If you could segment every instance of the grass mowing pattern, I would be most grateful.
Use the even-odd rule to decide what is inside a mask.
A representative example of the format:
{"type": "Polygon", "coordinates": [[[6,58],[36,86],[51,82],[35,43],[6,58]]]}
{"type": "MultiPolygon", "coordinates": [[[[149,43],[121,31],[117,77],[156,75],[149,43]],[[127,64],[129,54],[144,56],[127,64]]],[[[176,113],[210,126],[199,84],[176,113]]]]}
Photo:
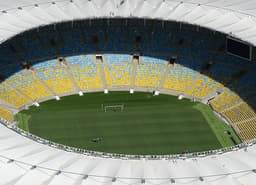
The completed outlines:
{"type": "Polygon", "coordinates": [[[19,113],[15,115],[15,120],[18,120],[19,122],[18,127],[28,132],[30,132],[29,129],[29,124],[28,126],[29,120],[31,117],[31,115],[26,114],[22,113],[19,113]]]}
{"type": "MultiPolygon", "coordinates": [[[[207,122],[213,120],[217,124],[223,124],[214,116],[209,119],[205,119],[209,114],[202,114],[200,110],[207,108],[210,111],[209,107],[200,103],[193,103],[186,99],[181,100],[177,100],[177,97],[168,95],[161,95],[152,97],[150,93],[137,92],[131,95],[129,92],[111,92],[107,95],[102,93],[87,93],[82,97],[75,95],[64,97],[60,101],[52,100],[41,103],[40,107],[32,107],[28,110],[23,110],[15,117],[18,122],[25,114],[26,118],[30,116],[28,123],[28,127],[21,126],[34,134],[52,141],[75,147],[91,150],[115,153],[136,154],[166,154],[181,153],[185,150],[189,150],[189,152],[202,151],[220,148],[226,143],[217,138],[211,127],[207,122]],[[101,112],[101,104],[124,104],[124,112],[115,112],[111,111],[105,112],[101,112]],[[102,141],[97,143],[91,141],[95,138],[102,138],[102,141]]],[[[222,134],[227,141],[229,137],[222,129],[218,134],[222,134]]]]}
{"type": "Polygon", "coordinates": [[[198,109],[203,115],[207,121],[207,122],[214,132],[215,133],[218,140],[222,146],[223,147],[233,146],[234,144],[230,137],[227,136],[226,131],[230,131],[232,136],[234,136],[235,140],[239,143],[241,143],[241,141],[234,130],[226,124],[218,119],[217,119],[209,105],[201,104],[199,103],[194,106],[194,108],[198,109]]]}

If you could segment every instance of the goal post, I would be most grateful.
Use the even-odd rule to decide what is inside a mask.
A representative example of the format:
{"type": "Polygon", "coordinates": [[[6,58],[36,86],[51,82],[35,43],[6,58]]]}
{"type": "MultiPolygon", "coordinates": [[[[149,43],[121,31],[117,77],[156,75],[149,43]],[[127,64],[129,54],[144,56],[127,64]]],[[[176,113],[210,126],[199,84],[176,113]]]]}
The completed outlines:
{"type": "Polygon", "coordinates": [[[123,104],[115,105],[105,105],[103,103],[101,107],[103,112],[111,111],[116,112],[122,112],[124,109],[124,105],[123,104]]]}

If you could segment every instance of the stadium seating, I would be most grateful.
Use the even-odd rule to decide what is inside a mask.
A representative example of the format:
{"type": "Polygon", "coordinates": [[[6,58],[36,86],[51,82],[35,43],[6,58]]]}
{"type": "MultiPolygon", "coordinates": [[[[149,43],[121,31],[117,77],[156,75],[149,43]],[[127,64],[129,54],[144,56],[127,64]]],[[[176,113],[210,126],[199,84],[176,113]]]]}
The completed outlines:
{"type": "Polygon", "coordinates": [[[65,45],[65,43],[60,32],[56,29],[55,30],[54,26],[49,26],[51,27],[45,27],[41,28],[40,33],[41,34],[37,34],[38,40],[39,40],[41,45],[45,48],[57,47],[61,47],[61,46],[65,45]]]}
{"type": "Polygon", "coordinates": [[[222,55],[217,55],[215,59],[217,61],[225,64],[232,65],[237,66],[235,67],[240,67],[244,68],[250,65],[250,62],[246,60],[242,59],[238,57],[236,57],[232,55],[224,54],[220,54],[222,55]]]}
{"type": "Polygon", "coordinates": [[[168,75],[163,87],[166,89],[174,90],[182,92],[184,92],[186,88],[190,85],[199,74],[199,73],[189,68],[181,66],[182,65],[176,65],[176,66],[171,68],[168,75]]]}
{"type": "Polygon", "coordinates": [[[18,62],[19,60],[19,59],[16,54],[19,53],[24,52],[22,48],[13,40],[10,40],[5,43],[7,44],[2,44],[0,47],[0,54],[1,62],[1,66],[4,66],[9,64],[18,62]]]}
{"type": "Polygon", "coordinates": [[[127,29],[123,27],[118,26],[116,27],[111,27],[107,30],[108,38],[109,41],[108,42],[106,45],[101,45],[99,46],[100,50],[105,51],[112,52],[110,51],[117,50],[122,53],[123,52],[134,52],[136,51],[136,47],[135,44],[128,44],[127,39],[127,29]],[[118,38],[117,36],[118,34],[118,38]]]}
{"type": "Polygon", "coordinates": [[[202,74],[196,82],[194,86],[186,92],[186,94],[191,95],[192,95],[198,98],[202,98],[213,91],[214,89],[222,87],[222,84],[221,84],[210,78],[202,74]]]}
{"type": "Polygon", "coordinates": [[[7,83],[11,84],[12,86],[20,91],[33,100],[37,100],[51,95],[51,94],[44,86],[32,73],[31,71],[22,71],[12,76],[7,80],[7,83]]]}
{"type": "Polygon", "coordinates": [[[83,31],[78,24],[72,24],[74,25],[68,24],[62,24],[59,26],[59,30],[65,43],[66,44],[58,48],[58,50],[59,54],[66,55],[73,55],[79,53],[84,53],[86,49],[86,52],[93,52],[96,50],[94,45],[90,44],[91,45],[86,45],[84,40],[88,38],[84,38],[83,35],[82,31],[83,31]]]}
{"type": "Polygon", "coordinates": [[[0,98],[9,103],[19,108],[29,103],[31,101],[25,98],[25,97],[21,95],[17,92],[5,81],[0,84],[0,98]]]}
{"type": "Polygon", "coordinates": [[[99,88],[103,88],[103,84],[102,79],[100,75],[100,71],[99,66],[95,63],[92,55],[80,55],[82,56],[67,57],[67,59],[69,62],[69,69],[71,72],[74,78],[80,89],[99,88]]]}
{"type": "Polygon", "coordinates": [[[217,102],[215,100],[215,102],[211,104],[215,110],[219,111],[224,115],[231,121],[231,125],[233,125],[236,129],[237,127],[237,132],[241,139],[244,141],[251,140],[249,139],[255,138],[256,134],[256,126],[255,128],[256,120],[256,114],[254,110],[246,103],[233,93],[234,94],[227,94],[230,96],[227,96],[223,95],[223,99],[221,101],[217,102]],[[226,99],[228,103],[229,103],[227,108],[223,110],[223,105],[222,103],[226,103],[226,99]],[[219,104],[215,104],[217,103],[221,103],[219,104]],[[229,106],[233,105],[232,106],[232,107],[229,106]]]}
{"type": "Polygon", "coordinates": [[[13,65],[2,66],[2,68],[0,68],[0,74],[6,77],[8,77],[12,75],[21,70],[22,70],[22,69],[21,65],[17,64],[11,64],[13,65]]]}
{"type": "Polygon", "coordinates": [[[228,88],[224,87],[223,90],[222,94],[214,99],[215,100],[211,101],[211,104],[214,109],[219,112],[225,109],[235,105],[243,101],[242,100],[237,94],[233,92],[228,88]]]}
{"type": "Polygon", "coordinates": [[[92,64],[94,61],[93,55],[81,55],[79,56],[80,55],[76,56],[67,57],[67,59],[70,65],[75,64],[77,64],[81,66],[85,64],[85,63],[92,64]]]}
{"type": "Polygon", "coordinates": [[[255,119],[253,120],[252,120],[241,123],[236,124],[239,129],[239,136],[240,136],[242,140],[249,140],[256,137],[256,119],[255,119]]]}
{"type": "Polygon", "coordinates": [[[167,68],[167,66],[163,64],[155,64],[149,60],[147,60],[142,63],[137,65],[135,82],[135,86],[150,87],[155,87],[155,88],[159,87],[160,83],[165,72],[167,68]]]}
{"type": "Polygon", "coordinates": [[[212,40],[213,38],[212,44],[211,44],[209,49],[211,49],[209,50],[215,53],[219,53],[224,51],[219,50],[224,48],[221,48],[224,46],[225,48],[226,43],[226,39],[225,35],[219,34],[218,35],[214,35],[214,37],[212,34],[212,40]]]}
{"type": "Polygon", "coordinates": [[[152,53],[152,51],[155,51],[157,53],[161,53],[176,54],[177,48],[177,46],[173,45],[169,45],[169,40],[172,34],[173,33],[167,30],[162,28],[158,28],[153,31],[151,35],[151,44],[144,44],[140,46],[140,47],[143,52],[152,53]],[[159,44],[159,41],[161,41],[161,44],[159,44]],[[169,47],[166,47],[167,46],[169,47]]]}
{"type": "Polygon", "coordinates": [[[30,63],[34,66],[32,67],[38,70],[45,69],[51,68],[49,67],[54,67],[58,66],[58,64],[56,60],[46,60],[48,61],[44,61],[39,63],[33,64],[35,63],[30,63]]]}
{"type": "MultiPolygon", "coordinates": [[[[143,24],[142,20],[131,20],[127,22],[120,20],[109,20],[109,22],[99,21],[63,23],[52,26],[46,26],[36,30],[31,30],[23,33],[2,43],[0,47],[0,75],[2,79],[0,86],[0,98],[9,103],[19,108],[33,101],[52,95],[45,84],[51,89],[54,94],[76,91],[73,79],[80,89],[103,88],[103,81],[101,77],[105,77],[107,87],[130,86],[132,79],[134,65],[130,62],[132,53],[142,53],[141,59],[136,69],[135,86],[142,87],[159,88],[164,76],[163,88],[177,91],[199,98],[204,98],[216,88],[223,92],[210,102],[213,109],[229,118],[233,124],[237,125],[237,129],[240,129],[239,135],[244,141],[255,136],[255,120],[251,119],[255,116],[255,100],[256,82],[255,65],[251,67],[251,63],[241,58],[225,53],[224,49],[226,36],[220,33],[213,34],[208,30],[200,28],[200,32],[190,26],[173,23],[163,25],[161,21],[155,21],[152,27],[150,22],[140,27],[137,23],[143,24]],[[87,53],[109,53],[104,55],[105,61],[101,64],[97,64],[92,54],[87,53]],[[67,56],[67,66],[61,66],[54,58],[58,56],[67,56]],[[24,70],[20,61],[30,62],[33,72],[24,70]],[[167,65],[169,57],[174,55],[178,57],[174,65],[167,65]],[[246,69],[246,73],[238,79],[232,79],[242,69],[246,69]],[[206,70],[202,68],[210,61],[214,61],[212,67],[206,70]],[[135,39],[140,35],[140,41],[135,39]],[[164,75],[167,69],[169,74],[164,75]]],[[[12,120],[10,114],[0,108],[0,116],[12,120]]]]}
{"type": "Polygon", "coordinates": [[[188,68],[190,68],[196,71],[200,71],[200,69],[205,62],[206,61],[198,59],[187,57],[182,56],[178,58],[178,64],[188,68]]]}
{"type": "Polygon", "coordinates": [[[141,63],[146,63],[161,64],[167,64],[167,61],[168,57],[164,56],[153,56],[151,55],[145,56],[146,55],[142,56],[141,63]]]}
{"type": "Polygon", "coordinates": [[[253,72],[249,72],[240,79],[231,84],[230,87],[236,91],[242,97],[240,98],[246,99],[251,92],[256,92],[256,81],[251,79],[256,79],[256,74],[253,72]]]}
{"type": "Polygon", "coordinates": [[[191,47],[193,39],[194,33],[192,32],[184,32],[181,30],[179,30],[173,33],[174,36],[172,37],[171,44],[174,45],[178,46],[181,45],[183,47],[191,47]]]}
{"type": "Polygon", "coordinates": [[[104,72],[105,74],[106,82],[108,86],[108,87],[121,86],[128,86],[131,84],[132,72],[133,67],[132,64],[129,64],[130,60],[130,55],[118,54],[105,54],[104,72]]]}
{"type": "Polygon", "coordinates": [[[221,113],[227,116],[232,122],[233,123],[241,122],[246,121],[251,119],[256,118],[256,113],[252,110],[250,106],[245,103],[243,103],[236,106],[231,109],[225,110],[221,113]]]}
{"type": "Polygon", "coordinates": [[[12,112],[8,110],[1,107],[0,108],[0,117],[9,122],[12,122],[13,120],[13,116],[12,112]]]}
{"type": "Polygon", "coordinates": [[[42,81],[44,81],[49,88],[52,89],[53,92],[57,94],[62,93],[73,91],[75,90],[74,86],[65,69],[64,68],[52,69],[54,68],[49,68],[46,70],[42,71],[38,71],[37,74],[42,81]]]}
{"type": "Polygon", "coordinates": [[[140,41],[138,42],[143,43],[147,43],[149,42],[149,38],[151,33],[150,32],[150,27],[135,27],[131,26],[133,27],[127,28],[129,29],[128,42],[136,43],[136,37],[139,36],[140,36],[140,41]]]}
{"type": "Polygon", "coordinates": [[[215,79],[221,83],[225,84],[232,79],[232,77],[235,73],[239,71],[239,68],[236,68],[233,66],[217,63],[208,71],[207,70],[207,75],[213,77],[211,78],[215,79]]]}
{"type": "MultiPolygon", "coordinates": [[[[32,32],[26,32],[19,36],[18,37],[17,39],[21,41],[19,42],[22,43],[22,47],[26,50],[22,53],[20,53],[20,56],[26,61],[38,61],[39,59],[46,58],[54,58],[52,57],[56,56],[56,51],[52,48],[48,46],[47,47],[43,47],[43,46],[40,42],[39,37],[43,39],[43,40],[47,40],[45,39],[50,38],[50,36],[48,37],[47,34],[43,33],[41,36],[40,32],[36,33],[37,32],[30,31],[32,32]],[[40,37],[37,36],[36,34],[40,35],[38,36],[40,37]],[[45,37],[47,36],[47,38],[43,38],[44,37],[45,37]]],[[[50,28],[48,32],[47,29],[45,29],[43,30],[47,32],[45,33],[51,34],[52,30],[50,28]]],[[[19,62],[19,60],[16,60],[16,62],[19,62]]]]}

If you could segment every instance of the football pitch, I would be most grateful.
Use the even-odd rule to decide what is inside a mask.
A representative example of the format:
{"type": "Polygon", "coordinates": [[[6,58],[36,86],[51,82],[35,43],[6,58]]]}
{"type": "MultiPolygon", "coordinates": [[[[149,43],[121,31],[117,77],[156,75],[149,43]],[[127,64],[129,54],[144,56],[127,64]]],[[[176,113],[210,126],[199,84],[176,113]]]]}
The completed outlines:
{"type": "Polygon", "coordinates": [[[74,95],[62,97],[60,101],[52,100],[40,103],[40,107],[31,106],[28,110],[23,110],[15,116],[16,121],[20,122],[17,126],[38,136],[55,142],[71,146],[96,151],[100,151],[113,153],[134,154],[179,154],[185,151],[194,152],[209,150],[234,145],[230,137],[225,131],[229,130],[235,138],[240,144],[240,141],[232,128],[231,128],[215,117],[210,107],[201,103],[194,103],[187,99],[178,100],[176,96],[164,95],[154,96],[150,93],[136,92],[133,95],[128,92],[110,92],[107,94],[101,92],[97,93],[87,93],[82,96],[74,95]],[[121,110],[117,105],[122,105],[124,110],[121,110]]]}

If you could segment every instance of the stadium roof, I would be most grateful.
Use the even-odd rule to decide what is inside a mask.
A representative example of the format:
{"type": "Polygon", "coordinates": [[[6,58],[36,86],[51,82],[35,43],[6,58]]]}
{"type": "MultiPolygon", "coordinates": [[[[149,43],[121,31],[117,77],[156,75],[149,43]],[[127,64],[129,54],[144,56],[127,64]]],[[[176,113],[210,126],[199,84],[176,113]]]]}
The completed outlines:
{"type": "MultiPolygon", "coordinates": [[[[210,185],[236,185],[240,184],[249,185],[255,185],[256,177],[256,145],[252,145],[245,150],[243,149],[218,155],[203,157],[197,157],[189,159],[163,160],[130,160],[95,157],[65,151],[41,144],[20,135],[0,124],[0,184],[7,185],[96,185],[116,184],[119,185],[142,184],[167,185],[167,184],[210,185]]],[[[194,24],[223,32],[234,36],[250,43],[256,46],[256,0],[185,0],[181,1],[169,0],[58,0],[54,1],[42,0],[2,0],[0,3],[0,43],[11,37],[26,30],[40,26],[58,22],[88,18],[125,17],[137,17],[179,21],[194,24]]]]}
{"type": "Polygon", "coordinates": [[[250,43],[256,46],[256,0],[182,0],[99,0],[17,0],[0,1],[0,40],[1,42],[23,31],[43,25],[64,21],[68,21],[73,20],[89,18],[124,17],[129,17],[148,18],[179,21],[193,24],[219,31],[241,39],[250,43]]]}
{"type": "Polygon", "coordinates": [[[255,185],[256,174],[254,169],[256,169],[256,144],[246,148],[218,155],[183,159],[167,160],[135,160],[95,157],[61,150],[39,143],[20,135],[0,124],[0,184],[5,185],[102,185],[110,184],[117,185],[130,185],[143,184],[166,185],[174,182],[178,185],[182,184],[193,185],[201,184],[204,185],[236,185],[240,184],[247,185],[255,185]]]}

